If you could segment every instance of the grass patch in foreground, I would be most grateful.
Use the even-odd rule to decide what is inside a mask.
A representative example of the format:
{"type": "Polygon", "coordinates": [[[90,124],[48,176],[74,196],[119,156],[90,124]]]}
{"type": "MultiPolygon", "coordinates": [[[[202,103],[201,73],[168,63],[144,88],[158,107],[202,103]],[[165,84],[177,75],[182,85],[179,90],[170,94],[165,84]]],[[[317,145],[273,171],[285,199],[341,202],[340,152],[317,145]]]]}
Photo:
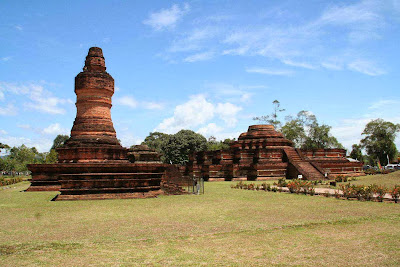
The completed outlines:
{"type": "Polygon", "coordinates": [[[328,198],[288,194],[230,189],[230,185],[237,182],[206,182],[205,195],[195,196],[162,196],[154,199],[50,202],[56,192],[19,192],[30,184],[26,182],[17,184],[15,188],[0,191],[1,224],[0,235],[0,260],[3,266],[30,265],[183,265],[334,265],[382,265],[391,266],[400,264],[400,253],[398,249],[400,242],[400,206],[392,203],[345,201],[328,198]]]}

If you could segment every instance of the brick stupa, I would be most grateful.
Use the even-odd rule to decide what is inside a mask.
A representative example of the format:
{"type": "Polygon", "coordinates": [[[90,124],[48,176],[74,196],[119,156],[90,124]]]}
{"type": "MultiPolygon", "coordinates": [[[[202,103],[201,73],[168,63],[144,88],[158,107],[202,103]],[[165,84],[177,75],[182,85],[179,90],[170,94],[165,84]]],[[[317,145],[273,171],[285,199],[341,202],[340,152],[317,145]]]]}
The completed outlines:
{"type": "Polygon", "coordinates": [[[27,191],[58,191],[62,192],[55,200],[96,199],[121,198],[136,198],[153,197],[162,193],[160,185],[163,174],[165,170],[165,165],[154,159],[150,161],[142,160],[135,162],[134,154],[130,162],[128,158],[128,150],[120,145],[111,119],[111,98],[114,93],[114,80],[111,75],[106,72],[105,62],[101,48],[91,47],[87,55],[84,70],[75,77],[75,86],[77,114],[71,132],[71,136],[62,148],[57,149],[58,155],[58,164],[32,164],[27,166],[32,173],[32,182],[27,191]]]}

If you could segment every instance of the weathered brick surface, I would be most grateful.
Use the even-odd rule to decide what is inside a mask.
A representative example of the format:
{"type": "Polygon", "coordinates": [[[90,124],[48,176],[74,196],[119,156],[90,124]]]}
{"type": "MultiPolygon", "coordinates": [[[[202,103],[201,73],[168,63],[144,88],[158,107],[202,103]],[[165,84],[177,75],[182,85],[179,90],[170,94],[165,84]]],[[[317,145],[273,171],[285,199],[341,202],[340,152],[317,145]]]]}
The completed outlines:
{"type": "Polygon", "coordinates": [[[100,48],[92,47],[89,51],[83,71],[75,77],[75,86],[77,114],[71,132],[71,136],[62,148],[57,149],[59,164],[33,164],[28,166],[32,173],[32,186],[26,191],[57,190],[62,193],[55,200],[69,200],[154,197],[162,193],[161,182],[165,174],[165,165],[159,161],[159,155],[145,147],[139,146],[129,152],[134,161],[128,162],[128,149],[122,147],[117,139],[111,118],[111,98],[114,92],[114,80],[106,71],[104,57],[100,48]]]}
{"type": "Polygon", "coordinates": [[[355,175],[361,172],[362,163],[349,162],[345,157],[346,151],[341,149],[319,150],[312,152],[295,149],[292,142],[284,138],[282,134],[276,131],[272,125],[251,125],[246,133],[242,133],[236,142],[231,143],[230,149],[221,151],[199,152],[193,154],[189,156],[189,161],[184,172],[196,176],[201,176],[210,181],[233,180],[264,180],[280,178],[296,178],[300,173],[305,179],[316,180],[325,179],[324,175],[326,172],[334,174],[342,173],[355,175]]]}

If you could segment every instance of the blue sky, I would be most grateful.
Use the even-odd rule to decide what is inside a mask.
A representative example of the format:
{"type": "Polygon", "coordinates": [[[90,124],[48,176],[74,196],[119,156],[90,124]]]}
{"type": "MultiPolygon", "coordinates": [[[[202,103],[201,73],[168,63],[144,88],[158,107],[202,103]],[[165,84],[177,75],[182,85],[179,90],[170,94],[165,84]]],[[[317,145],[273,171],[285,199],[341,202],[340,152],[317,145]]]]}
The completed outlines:
{"type": "Polygon", "coordinates": [[[182,129],[191,129],[208,137],[212,135],[220,139],[236,137],[250,125],[257,123],[251,117],[272,113],[272,100],[278,99],[286,110],[281,116],[293,115],[304,109],[315,114],[320,122],[332,125],[332,133],[348,148],[360,140],[363,128],[371,119],[380,118],[400,124],[400,53],[400,0],[357,1],[162,1],[0,1],[0,142],[15,146],[23,144],[37,147],[39,151],[48,151],[56,134],[69,134],[76,113],[74,87],[74,78],[82,69],[88,49],[92,46],[102,47],[106,62],[107,70],[115,79],[116,89],[113,99],[112,116],[117,135],[124,146],[140,143],[149,133],[156,130],[172,134],[182,129]]]}

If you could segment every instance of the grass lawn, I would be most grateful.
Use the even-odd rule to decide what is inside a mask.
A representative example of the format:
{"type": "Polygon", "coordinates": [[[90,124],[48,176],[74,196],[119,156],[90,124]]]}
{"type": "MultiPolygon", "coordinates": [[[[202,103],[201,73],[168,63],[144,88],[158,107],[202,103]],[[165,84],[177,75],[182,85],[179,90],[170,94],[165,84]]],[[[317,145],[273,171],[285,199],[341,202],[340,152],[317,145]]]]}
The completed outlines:
{"type": "MultiPolygon", "coordinates": [[[[370,185],[372,184],[383,185],[392,189],[395,184],[400,185],[400,171],[396,171],[388,174],[369,175],[357,177],[357,181],[350,181],[351,184],[361,185],[370,185]]],[[[342,184],[346,184],[344,183],[339,183],[342,184]]]]}
{"type": "Polygon", "coordinates": [[[31,265],[64,266],[102,265],[106,266],[125,265],[173,265],[231,265],[235,266],[282,265],[387,266],[400,266],[400,204],[390,203],[347,201],[330,198],[258,191],[231,189],[230,185],[237,182],[206,182],[205,195],[165,196],[149,199],[50,202],[56,192],[18,192],[29,187],[29,182],[22,182],[0,191],[0,266],[27,266],[31,265]]]}

